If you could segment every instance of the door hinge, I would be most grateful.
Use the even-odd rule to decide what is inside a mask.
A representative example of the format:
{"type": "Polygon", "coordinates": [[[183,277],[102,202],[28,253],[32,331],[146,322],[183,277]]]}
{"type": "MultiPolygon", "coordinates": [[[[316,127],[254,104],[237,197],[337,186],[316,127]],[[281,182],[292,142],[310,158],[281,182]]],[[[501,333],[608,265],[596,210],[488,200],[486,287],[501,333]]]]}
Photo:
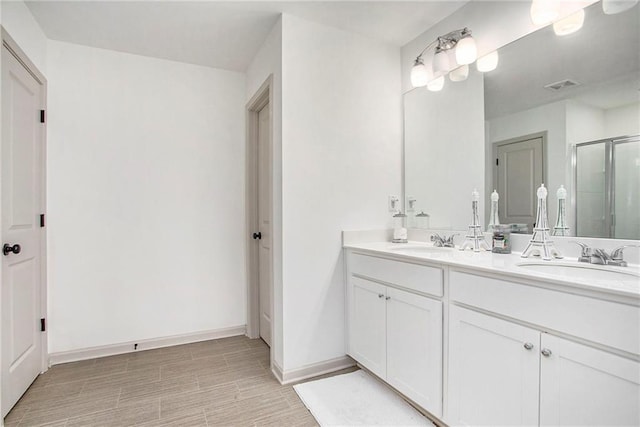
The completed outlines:
{"type": "Polygon", "coordinates": [[[496,166],[500,165],[499,164],[499,160],[500,159],[496,158],[496,166]]]}
{"type": "Polygon", "coordinates": [[[40,227],[45,227],[45,214],[40,214],[40,227]]]}
{"type": "Polygon", "coordinates": [[[40,321],[41,332],[45,332],[46,330],[46,322],[45,318],[41,318],[40,321]]]}
{"type": "Polygon", "coordinates": [[[45,110],[40,110],[40,123],[45,123],[45,110]]]}

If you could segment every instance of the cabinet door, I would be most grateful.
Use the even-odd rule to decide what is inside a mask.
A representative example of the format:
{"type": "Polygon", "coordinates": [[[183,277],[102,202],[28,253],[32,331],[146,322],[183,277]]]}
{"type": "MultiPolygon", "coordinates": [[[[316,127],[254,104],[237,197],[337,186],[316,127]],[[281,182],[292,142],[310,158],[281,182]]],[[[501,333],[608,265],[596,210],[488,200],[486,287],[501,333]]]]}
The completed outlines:
{"type": "Polygon", "coordinates": [[[380,377],[384,379],[386,375],[386,287],[377,283],[351,276],[350,281],[351,290],[350,313],[349,317],[350,321],[349,341],[350,355],[361,364],[380,377]]]}
{"type": "Polygon", "coordinates": [[[540,418],[541,425],[561,426],[566,425],[592,425],[596,426],[631,425],[640,426],[640,363],[607,352],[550,335],[542,334],[542,348],[548,350],[541,359],[541,377],[540,418]]]}
{"type": "Polygon", "coordinates": [[[432,299],[387,287],[387,380],[391,385],[434,415],[441,417],[442,413],[442,303],[432,299]]]}
{"type": "Polygon", "coordinates": [[[483,314],[455,306],[451,306],[450,315],[448,405],[448,412],[444,420],[450,425],[508,425],[512,426],[525,425],[538,425],[539,366],[540,352],[540,332],[483,314]]]}

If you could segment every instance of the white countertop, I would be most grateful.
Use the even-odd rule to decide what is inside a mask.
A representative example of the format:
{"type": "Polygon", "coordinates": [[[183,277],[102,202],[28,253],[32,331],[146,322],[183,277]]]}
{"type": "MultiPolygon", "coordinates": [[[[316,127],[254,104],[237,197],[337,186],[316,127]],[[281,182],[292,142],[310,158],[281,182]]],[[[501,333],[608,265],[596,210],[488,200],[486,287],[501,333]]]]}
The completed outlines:
{"type": "Polygon", "coordinates": [[[377,254],[381,254],[398,259],[427,261],[444,265],[477,270],[489,273],[506,275],[510,277],[540,281],[552,284],[577,288],[629,297],[640,300],[640,268],[637,264],[626,267],[598,266],[584,263],[578,263],[576,258],[567,258],[549,261],[544,261],[539,258],[521,258],[520,253],[504,254],[496,254],[486,251],[480,252],[462,251],[457,248],[435,248],[431,243],[417,242],[401,244],[386,242],[352,243],[345,244],[344,248],[377,254]],[[521,264],[543,264],[574,267],[595,268],[591,270],[580,269],[579,273],[584,277],[578,277],[570,273],[544,272],[521,266],[521,264]],[[607,273],[601,270],[620,272],[624,274],[623,278],[614,279],[597,277],[607,273]]]}

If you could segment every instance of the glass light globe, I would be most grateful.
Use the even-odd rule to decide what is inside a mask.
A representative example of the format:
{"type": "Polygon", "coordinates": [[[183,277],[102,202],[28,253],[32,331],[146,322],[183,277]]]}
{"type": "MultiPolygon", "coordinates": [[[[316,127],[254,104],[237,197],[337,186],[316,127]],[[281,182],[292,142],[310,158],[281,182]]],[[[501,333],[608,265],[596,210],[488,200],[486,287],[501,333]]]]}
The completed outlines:
{"type": "Polygon", "coordinates": [[[421,59],[416,61],[411,71],[411,82],[413,87],[423,87],[427,85],[429,76],[428,77],[428,72],[426,67],[421,59]]]}
{"type": "Polygon", "coordinates": [[[476,63],[477,70],[481,72],[487,72],[492,71],[496,68],[499,61],[499,56],[497,51],[494,51],[478,59],[476,63]]]}
{"type": "Polygon", "coordinates": [[[475,41],[472,36],[468,36],[457,42],[455,49],[456,59],[457,63],[461,65],[470,64],[476,60],[477,56],[477,49],[475,41]]]}
{"type": "Polygon", "coordinates": [[[444,76],[441,76],[427,83],[427,89],[434,92],[442,90],[445,81],[444,76]]]}
{"type": "Polygon", "coordinates": [[[550,23],[557,18],[558,14],[558,9],[555,0],[533,0],[530,11],[531,19],[534,24],[540,26],[546,25],[550,23]]]}
{"type": "Polygon", "coordinates": [[[625,11],[629,9],[638,4],[638,0],[603,0],[602,3],[603,12],[608,15],[620,13],[625,11]]]}
{"type": "Polygon", "coordinates": [[[467,65],[463,65],[453,70],[449,73],[449,79],[454,82],[457,82],[466,80],[468,76],[469,72],[469,66],[467,65]]]}
{"type": "Polygon", "coordinates": [[[582,28],[584,21],[585,15],[585,11],[582,9],[577,12],[570,15],[558,21],[553,24],[553,28],[556,35],[561,36],[567,35],[575,32],[582,28]]]}
{"type": "Polygon", "coordinates": [[[449,71],[449,61],[448,56],[446,51],[439,51],[435,53],[433,60],[433,72],[435,76],[439,76],[444,74],[449,71]]]}

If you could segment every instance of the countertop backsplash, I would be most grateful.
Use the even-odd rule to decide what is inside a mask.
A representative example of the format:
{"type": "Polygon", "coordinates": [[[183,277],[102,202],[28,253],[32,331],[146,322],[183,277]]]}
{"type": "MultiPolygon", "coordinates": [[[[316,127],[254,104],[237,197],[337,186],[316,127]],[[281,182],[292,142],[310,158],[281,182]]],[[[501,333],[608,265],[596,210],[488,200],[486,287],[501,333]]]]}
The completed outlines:
{"type": "MultiPolygon", "coordinates": [[[[555,243],[556,247],[565,258],[576,258],[580,255],[581,249],[578,245],[572,242],[581,242],[593,248],[600,248],[609,253],[616,248],[625,245],[640,245],[640,241],[636,240],[612,239],[581,237],[569,237],[551,236],[551,240],[555,243]]],[[[367,243],[385,241],[392,241],[393,229],[385,230],[365,230],[343,231],[343,245],[354,243],[367,243]]],[[[457,247],[462,243],[468,230],[408,229],[408,235],[409,241],[431,243],[430,238],[433,234],[448,235],[457,234],[454,240],[457,247]]],[[[531,234],[521,234],[511,233],[512,251],[518,253],[523,251],[531,239],[531,234]]],[[[640,248],[625,248],[624,259],[631,264],[640,264],[640,248]]],[[[491,233],[484,233],[487,241],[491,243],[491,233]]]]}

